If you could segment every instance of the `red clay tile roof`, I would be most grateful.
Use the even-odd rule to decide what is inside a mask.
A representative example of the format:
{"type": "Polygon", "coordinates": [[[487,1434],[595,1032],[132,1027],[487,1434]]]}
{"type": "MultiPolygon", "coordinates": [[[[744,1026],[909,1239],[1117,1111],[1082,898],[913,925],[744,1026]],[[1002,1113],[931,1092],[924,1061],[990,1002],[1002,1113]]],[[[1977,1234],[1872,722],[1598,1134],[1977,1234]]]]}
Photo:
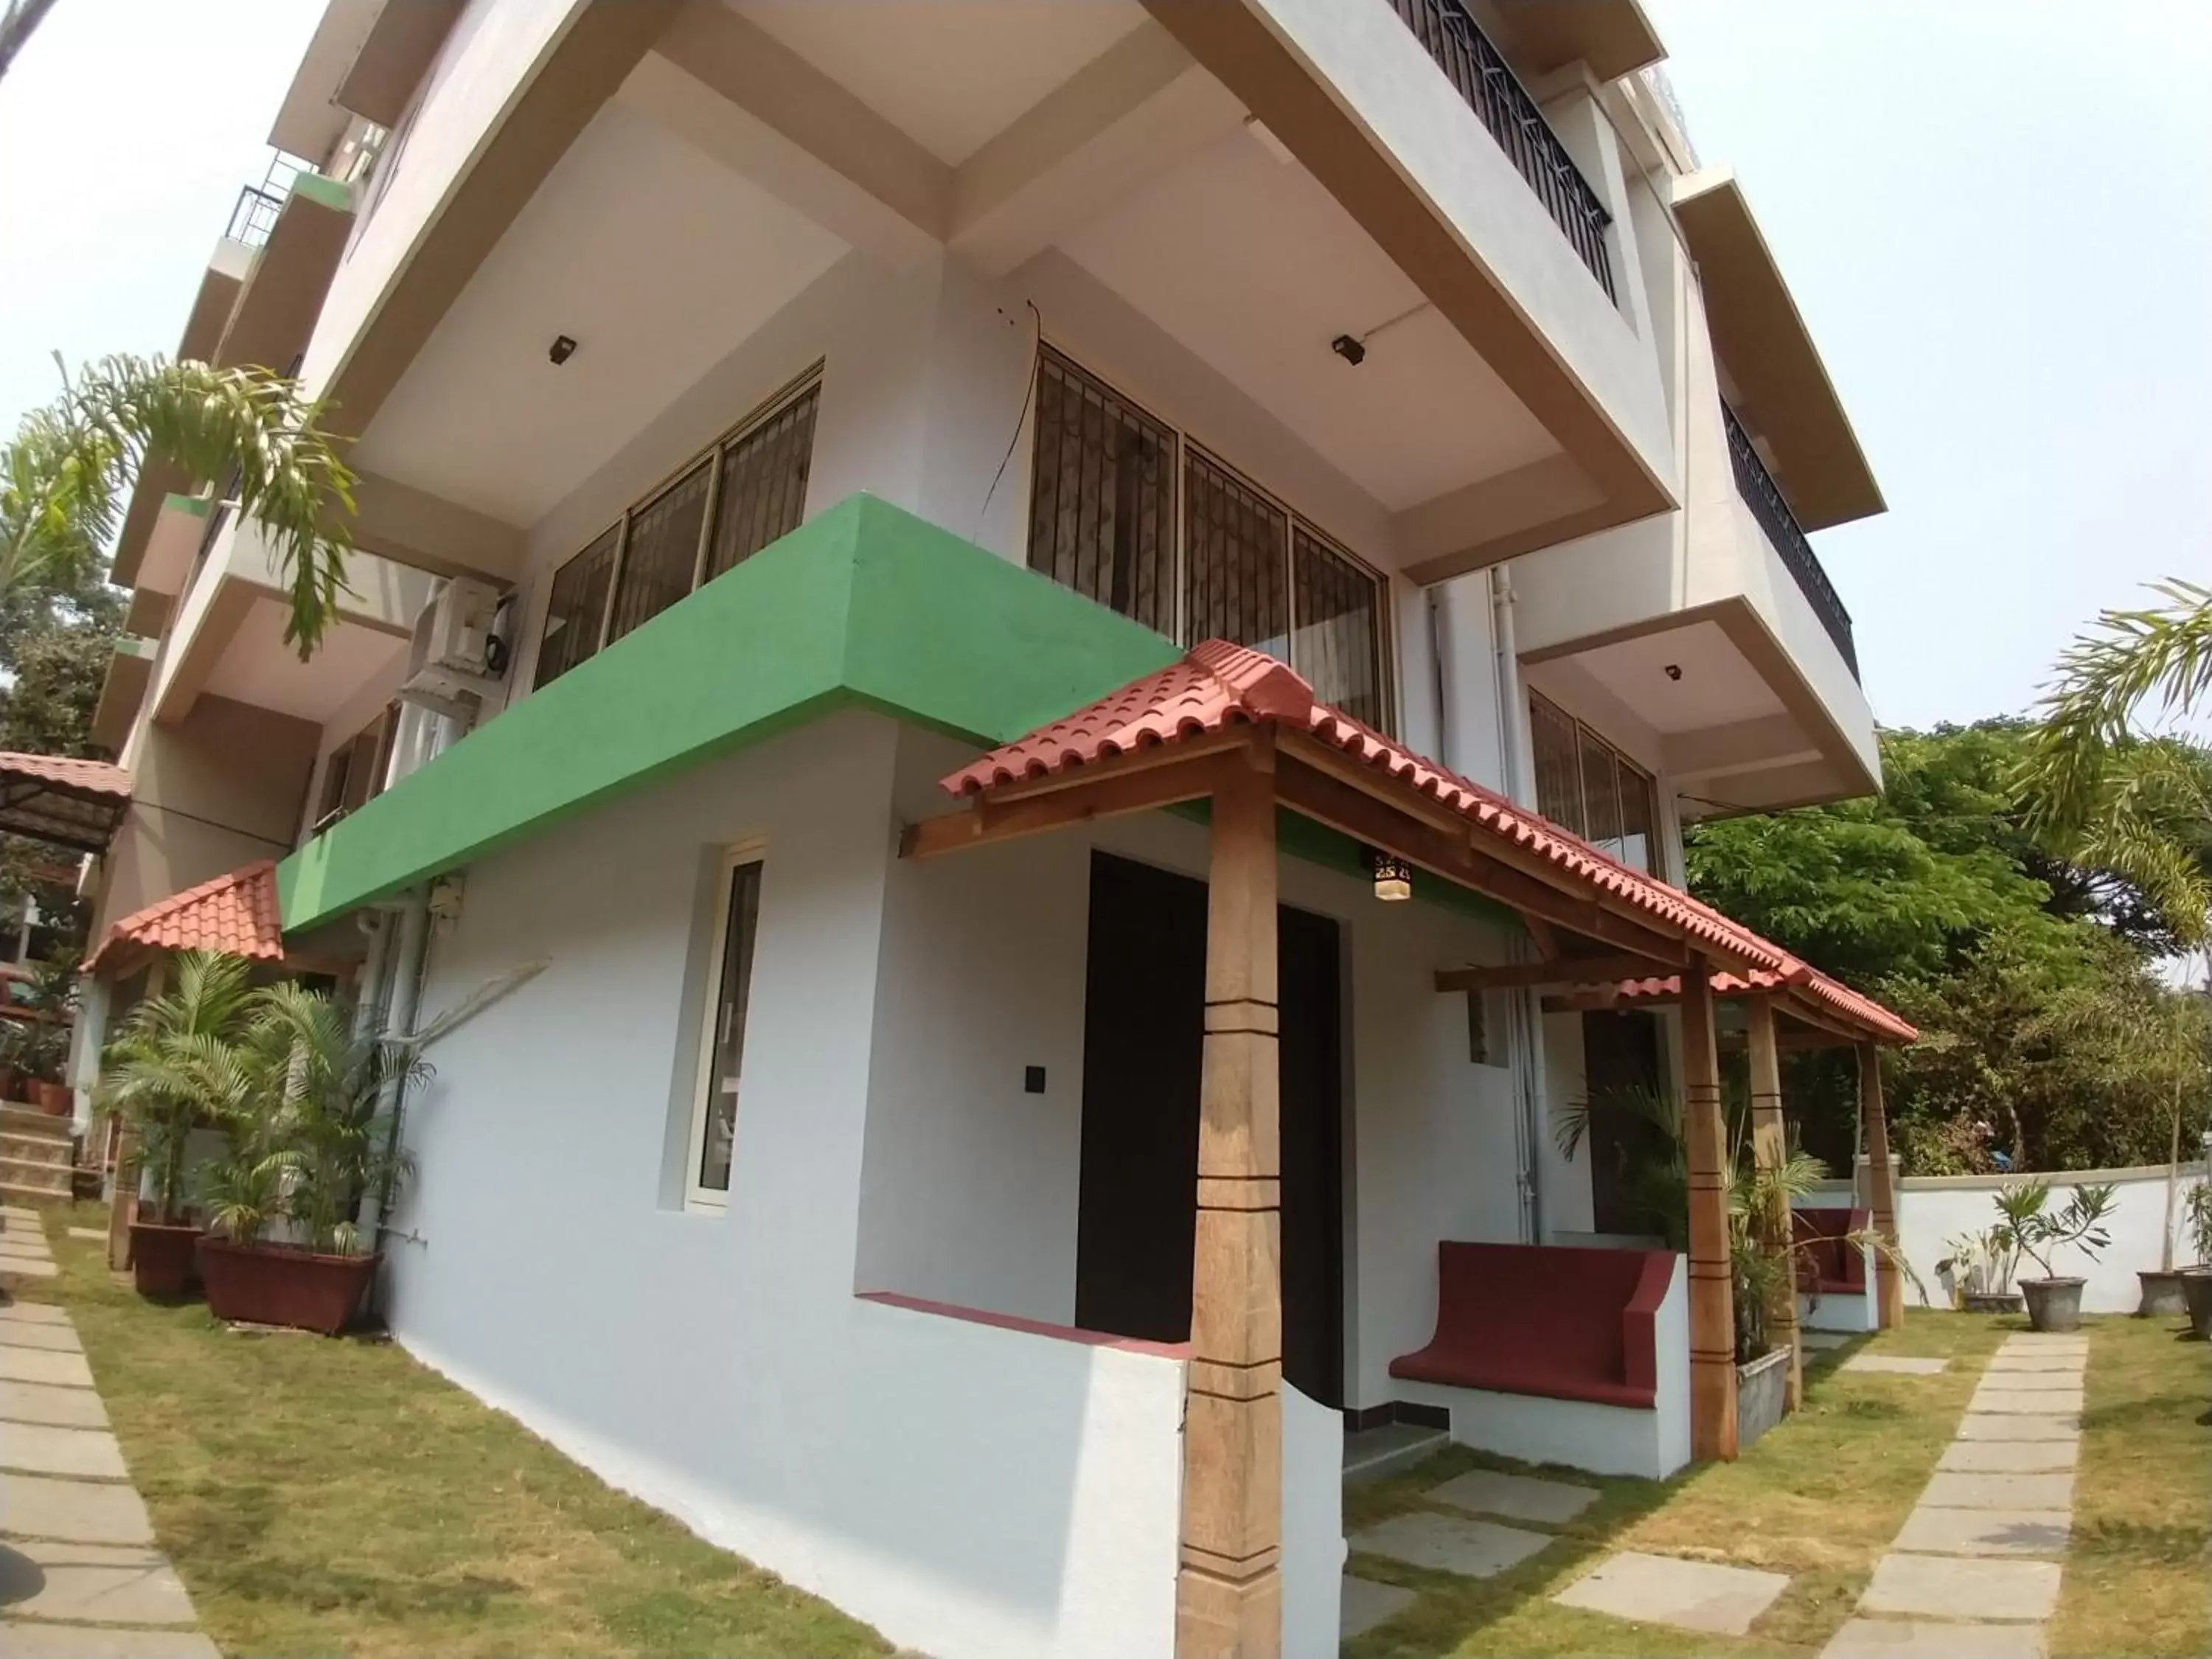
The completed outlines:
{"type": "Polygon", "coordinates": [[[129,801],[133,789],[130,775],[121,767],[102,761],[0,751],[0,779],[15,778],[32,780],[129,801]]]}
{"type": "MultiPolygon", "coordinates": [[[[1710,981],[1715,994],[1723,997],[1780,990],[1796,1000],[1818,1004],[1816,1010],[1863,1028],[1879,1039],[1900,1043],[1912,1043],[1919,1035],[1917,1029],[1875,1001],[1791,957],[1800,972],[1796,975],[1757,972],[1746,975],[1717,972],[1710,981]]],[[[1649,999],[1672,1000],[1680,996],[1682,984],[1679,975],[1628,980],[1609,988],[1622,1001],[1649,999]]]]}
{"type": "Polygon", "coordinates": [[[220,951],[266,962],[282,961],[285,956],[280,926],[275,862],[263,860],[179,892],[115,923],[84,964],[86,971],[95,971],[110,951],[129,943],[168,951],[220,951]]]}
{"type": "Polygon", "coordinates": [[[954,796],[969,797],[1022,781],[1060,775],[1116,757],[1220,731],[1233,724],[1271,724],[1303,732],[1519,848],[1536,854],[1576,881],[1642,910],[1672,932],[1734,957],[1753,978],[1809,996],[1838,1015],[1893,1041],[1910,1042],[1917,1032],[1878,1005],[1825,976],[1779,947],[1678,889],[1613,859],[1565,830],[1474,782],[1455,775],[1314,696],[1310,685],[1287,665],[1249,648],[1213,639],[1194,647],[1182,660],[991,752],[940,781],[954,796]]]}
{"type": "Polygon", "coordinates": [[[104,852],[131,801],[131,781],[127,771],[105,762],[24,753],[0,752],[0,830],[82,853],[104,852]]]}

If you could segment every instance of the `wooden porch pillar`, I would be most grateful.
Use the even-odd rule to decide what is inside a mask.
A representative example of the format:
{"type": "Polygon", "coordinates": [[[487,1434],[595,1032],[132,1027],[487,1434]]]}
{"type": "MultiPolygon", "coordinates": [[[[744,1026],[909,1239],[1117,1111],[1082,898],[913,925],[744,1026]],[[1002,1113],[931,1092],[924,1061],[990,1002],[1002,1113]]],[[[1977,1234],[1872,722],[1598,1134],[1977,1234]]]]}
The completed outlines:
{"type": "Polygon", "coordinates": [[[1709,969],[1694,961],[1682,970],[1680,1014],[1683,1036],[1684,1115],[1688,1206],[1692,1449],[1697,1459],[1733,1461],[1738,1453],[1732,1280],[1727,1218],[1726,1150],[1709,969]]]}
{"type": "Polygon", "coordinates": [[[1281,1364],[1276,857],[1272,750],[1255,747],[1250,768],[1234,768],[1212,798],[1206,973],[1191,1341],[1186,1402],[1184,1476],[1176,1621],[1176,1659],[1276,1659],[1280,1649],[1281,1364]]]}
{"type": "MultiPolygon", "coordinates": [[[[1869,1162],[1869,1194],[1873,1229],[1894,1251],[1898,1247],[1895,1194],[1877,1045],[1864,1042],[1857,1046],[1861,1104],[1869,1162]]],[[[1901,1323],[1903,1310],[1902,1281],[1893,1264],[1878,1255],[1874,1267],[1879,1328],[1893,1328],[1901,1323]]]]}
{"type": "MultiPolygon", "coordinates": [[[[1782,1098],[1773,1008],[1770,999],[1759,995],[1746,1001],[1754,1158],[1760,1170],[1778,1170],[1787,1156],[1786,1129],[1782,1098]]],[[[1802,1402],[1803,1357],[1796,1309],[1793,1223],[1786,1197],[1778,1193],[1760,1224],[1762,1241],[1781,1271],[1781,1281],[1769,1299],[1766,1313],[1767,1333],[1776,1346],[1786,1346],[1791,1355],[1787,1382],[1787,1410],[1795,1411],[1802,1402]]]]}

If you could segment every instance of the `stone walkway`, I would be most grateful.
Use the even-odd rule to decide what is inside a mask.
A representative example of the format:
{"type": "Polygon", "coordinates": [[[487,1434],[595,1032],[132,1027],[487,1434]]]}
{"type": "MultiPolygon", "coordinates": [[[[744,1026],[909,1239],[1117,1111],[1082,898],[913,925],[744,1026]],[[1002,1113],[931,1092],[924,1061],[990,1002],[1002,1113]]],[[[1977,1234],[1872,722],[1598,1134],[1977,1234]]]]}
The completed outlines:
{"type": "Polygon", "coordinates": [[[1823,1659],[2043,1659],[2045,1625],[2056,1608],[2069,1534],[2087,1349],[2087,1336],[2021,1334],[2009,1337],[1989,1363],[1955,1437],[1888,1553],[1881,1559],[1856,1615],[1826,1649],[1823,1659]]]}
{"type": "MultiPolygon", "coordinates": [[[[215,1645],[197,1631],[189,1596],[166,1559],[155,1547],[150,1520],[129,1475],[67,1311],[47,1304],[0,1302],[0,1653],[20,1659],[220,1659],[215,1645]]],[[[55,1270],[40,1222],[31,1211],[0,1207],[0,1270],[20,1278],[51,1277],[55,1270]]]]}

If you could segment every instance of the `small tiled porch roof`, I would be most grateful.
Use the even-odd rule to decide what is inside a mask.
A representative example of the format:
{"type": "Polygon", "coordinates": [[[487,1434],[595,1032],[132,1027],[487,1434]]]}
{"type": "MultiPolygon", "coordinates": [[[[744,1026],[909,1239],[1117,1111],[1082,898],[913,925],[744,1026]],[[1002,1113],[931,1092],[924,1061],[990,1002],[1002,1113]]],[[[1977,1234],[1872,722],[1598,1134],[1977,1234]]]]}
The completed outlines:
{"type": "Polygon", "coordinates": [[[102,761],[0,751],[0,830],[82,852],[103,853],[133,798],[131,776],[122,768],[102,761]]]}
{"type": "MultiPolygon", "coordinates": [[[[1808,1001],[1833,1019],[1882,1042],[1911,1042],[1917,1031],[1878,1004],[1826,977],[1787,951],[1677,888],[1613,859],[1541,817],[1440,766],[1316,697],[1310,684],[1286,665],[1258,652],[1216,640],[1197,645],[1182,660],[995,750],[940,781],[946,792],[963,799],[1067,774],[1107,761],[1212,735],[1238,723],[1297,731],[1464,820],[1480,832],[1546,860],[1577,886],[1635,908],[1671,933],[1715,949],[1743,969],[1716,974],[1713,988],[1723,995],[1769,990],[1808,1001]]],[[[1632,981],[1620,994],[1647,998],[1680,992],[1677,978],[1632,981]]]]}
{"type": "Polygon", "coordinates": [[[114,923],[83,964],[86,972],[99,972],[103,964],[114,963],[132,946],[165,951],[203,951],[231,954],[258,962],[282,963],[287,957],[280,927],[275,862],[264,859],[177,893],[114,923]]]}

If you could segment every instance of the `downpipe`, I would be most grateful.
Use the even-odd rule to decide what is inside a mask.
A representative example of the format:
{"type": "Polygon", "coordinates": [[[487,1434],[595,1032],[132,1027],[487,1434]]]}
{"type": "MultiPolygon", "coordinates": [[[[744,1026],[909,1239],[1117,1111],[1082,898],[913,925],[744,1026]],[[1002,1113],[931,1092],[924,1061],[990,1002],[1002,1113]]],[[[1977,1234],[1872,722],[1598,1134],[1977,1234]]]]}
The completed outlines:
{"type": "MultiPolygon", "coordinates": [[[[387,963],[389,986],[380,1030],[373,1012],[362,1030],[375,1030],[386,1042],[414,1036],[429,934],[428,888],[426,884],[408,893],[400,909],[396,938],[387,963]]],[[[384,1152],[387,1161],[397,1151],[402,1139],[403,1082],[396,1078],[386,1082],[379,1109],[388,1118],[384,1152]]],[[[372,1250],[380,1248],[386,1215],[380,1194],[373,1191],[364,1195],[360,1224],[372,1250]]]]}
{"type": "MultiPolygon", "coordinates": [[[[1543,1103],[1547,1091],[1539,989],[1524,988],[1508,997],[1510,1050],[1518,1091],[1516,1122],[1516,1174],[1522,1243],[1541,1243],[1544,1226],[1541,1172],[1543,1103]]],[[[1498,563],[1487,570],[1492,605],[1496,711],[1503,793],[1514,800],[1521,799],[1523,777],[1520,720],[1516,718],[1520,696],[1514,595],[1508,565],[1498,563]]],[[[1528,952],[1516,945],[1516,956],[1526,961],[1528,952]]]]}

